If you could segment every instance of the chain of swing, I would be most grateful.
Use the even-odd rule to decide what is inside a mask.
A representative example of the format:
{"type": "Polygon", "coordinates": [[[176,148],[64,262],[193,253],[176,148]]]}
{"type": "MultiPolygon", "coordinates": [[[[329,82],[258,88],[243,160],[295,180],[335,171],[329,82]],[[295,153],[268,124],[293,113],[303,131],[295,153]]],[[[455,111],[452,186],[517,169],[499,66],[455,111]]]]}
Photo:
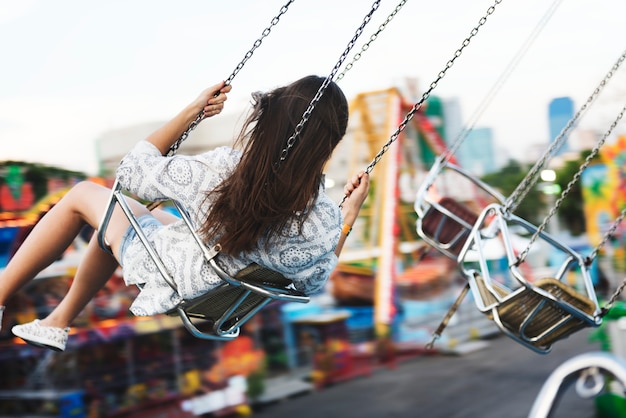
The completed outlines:
{"type": "Polygon", "coordinates": [[[555,0],[546,11],[540,20],[509,62],[487,93],[469,119],[467,124],[457,136],[448,149],[439,158],[440,162],[439,167],[448,163],[474,128],[476,124],[491,102],[514,71],[522,60],[542,31],[546,26],[562,2],[564,0],[555,0]]]}
{"type": "Polygon", "coordinates": [[[396,140],[406,127],[409,122],[413,119],[415,113],[421,108],[423,104],[429,97],[438,84],[469,44],[472,39],[478,34],[479,30],[486,22],[489,16],[494,13],[496,6],[500,4],[503,0],[496,0],[495,3],[488,8],[484,16],[480,18],[477,25],[471,29],[469,36],[462,41],[461,47],[455,51],[452,58],[448,60],[444,67],[438,74],[435,80],[430,83],[429,87],[422,95],[418,101],[405,116],[403,120],[387,141],[366,168],[365,172],[369,174],[385,153],[396,140]]]}
{"type": "MultiPolygon", "coordinates": [[[[595,145],[578,169],[535,232],[531,237],[527,245],[517,258],[515,265],[519,266],[525,259],[534,243],[546,228],[552,218],[557,212],[562,203],[571,191],[574,185],[578,182],[584,171],[598,154],[601,148],[623,117],[626,110],[626,105],[624,105],[608,128],[595,145]]],[[[626,49],[621,55],[584,104],[561,132],[535,167],[541,168],[560,146],[571,130],[575,122],[596,98],[604,87],[619,68],[626,58],[626,49]]],[[[621,223],[626,216],[626,209],[625,207],[603,235],[600,241],[585,259],[585,265],[590,266],[597,256],[602,247],[608,242],[615,233],[621,223]]],[[[519,202],[519,196],[526,194],[537,179],[538,168],[528,174],[523,181],[524,185],[518,186],[519,194],[509,200],[519,202]]],[[[626,277],[602,308],[599,317],[605,317],[618,299],[626,286],[626,277]]],[[[503,210],[508,210],[505,206],[503,210]]]]}
{"type": "MultiPolygon", "coordinates": [[[[289,7],[295,0],[288,0],[280,9],[278,14],[274,17],[272,19],[269,26],[264,29],[260,37],[254,41],[253,45],[245,54],[242,60],[240,61],[232,72],[225,81],[225,85],[230,85],[232,81],[250,58],[251,58],[257,48],[260,47],[264,39],[270,34],[273,27],[279,23],[281,17],[287,12],[289,7]]],[[[172,155],[176,153],[181,144],[186,140],[189,135],[199,124],[204,119],[203,112],[200,112],[176,142],[170,146],[168,155],[172,155]]]]}
{"type": "Polygon", "coordinates": [[[576,113],[568,122],[551,144],[550,146],[529,172],[510,196],[509,196],[505,205],[505,212],[509,213],[514,212],[521,201],[535,184],[538,179],[538,174],[547,162],[562,145],[566,140],[570,132],[578,120],[588,109],[595,100],[622,63],[626,57],[626,51],[624,51],[617,61],[608,72],[593,92],[586,101],[576,113]]]}
{"type": "MultiPolygon", "coordinates": [[[[405,116],[401,123],[366,168],[365,172],[369,174],[413,118],[415,113],[420,109],[445,75],[479,31],[493,13],[502,0],[495,0],[494,4],[488,7],[487,11],[479,20],[477,25],[471,29],[469,36],[464,39],[461,45],[454,53],[452,58],[447,61],[443,69],[439,71],[435,80],[430,83],[429,87],[422,95],[420,99],[405,116]]],[[[277,169],[288,156],[290,151],[296,144],[299,135],[330,82],[334,79],[343,63],[361,35],[365,27],[370,21],[373,14],[378,8],[381,0],[376,0],[351,39],[330,73],[320,87],[296,127],[294,132],[287,141],[286,146],[281,152],[279,159],[275,165],[277,169]]],[[[344,70],[337,76],[338,80],[343,78],[346,72],[350,70],[354,64],[378,37],[405,4],[407,0],[402,0],[395,8],[374,34],[371,35],[369,41],[363,45],[361,49],[346,66],[344,70]]],[[[228,85],[261,44],[264,38],[269,35],[273,26],[279,22],[281,16],[287,11],[289,6],[294,0],[289,0],[280,10],[279,14],[272,19],[270,26],[265,29],[260,38],[255,41],[252,48],[246,53],[244,58],[237,66],[227,80],[228,85]]],[[[181,144],[202,120],[202,114],[199,114],[195,120],[191,122],[188,128],[170,149],[169,155],[175,153],[181,144]]]]}
{"type": "Polygon", "coordinates": [[[290,151],[295,145],[300,133],[310,117],[317,103],[318,103],[327,87],[333,79],[341,66],[354,46],[357,40],[361,35],[365,27],[371,20],[372,15],[379,8],[380,0],[376,0],[372,5],[371,9],[368,14],[364,17],[363,21],[356,31],[353,37],[350,41],[333,68],[331,72],[325,79],[303,114],[301,120],[296,126],[294,133],[288,139],[285,148],[281,151],[279,159],[275,166],[277,170],[288,156],[290,151]]]}
{"type": "MultiPolygon", "coordinates": [[[[422,95],[418,101],[405,116],[403,120],[392,134],[389,139],[382,147],[365,169],[365,173],[370,174],[377,164],[413,118],[415,113],[420,109],[449,69],[453,66],[457,58],[459,58],[472,39],[477,35],[480,29],[486,22],[489,16],[494,13],[496,6],[500,4],[503,0],[495,0],[495,3],[488,8],[484,15],[478,20],[478,24],[472,28],[469,35],[462,41],[461,45],[454,53],[452,58],[447,61],[443,69],[439,71],[435,80],[430,83],[429,87],[422,95]]],[[[378,31],[370,37],[370,40],[354,58],[350,64],[354,63],[361,57],[361,53],[368,49],[371,43],[377,38],[380,33],[403,6],[405,2],[400,2],[384,23],[380,26],[378,31]]],[[[349,69],[347,66],[341,77],[353,66],[351,64],[349,69]]],[[[341,207],[348,196],[344,196],[340,205],[341,207]]]]}

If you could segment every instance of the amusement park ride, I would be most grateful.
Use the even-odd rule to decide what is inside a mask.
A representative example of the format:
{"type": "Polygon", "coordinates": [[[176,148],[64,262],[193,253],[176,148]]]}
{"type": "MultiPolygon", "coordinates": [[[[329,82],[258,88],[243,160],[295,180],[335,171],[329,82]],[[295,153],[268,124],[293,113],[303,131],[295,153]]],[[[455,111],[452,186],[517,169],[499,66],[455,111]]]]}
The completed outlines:
{"type": "MultiPolygon", "coordinates": [[[[459,166],[454,154],[464,136],[451,145],[445,142],[439,129],[428,116],[429,104],[436,101],[430,94],[502,0],[496,0],[416,103],[408,103],[397,88],[359,94],[350,104],[352,145],[349,167],[351,172],[370,161],[365,170],[368,174],[378,165],[367,204],[351,238],[357,243],[340,257],[340,264],[330,281],[330,288],[339,303],[373,304],[376,336],[388,336],[395,316],[398,287],[420,287],[423,294],[458,277],[463,279],[463,290],[434,334],[431,348],[466,295],[471,294],[477,309],[507,336],[536,352],[548,353],[554,343],[583,328],[598,326],[619,296],[625,284],[617,289],[605,306],[599,306],[589,270],[602,245],[613,235],[626,214],[625,208],[590,256],[584,257],[545,231],[548,221],[622,117],[626,108],[620,112],[541,225],[535,226],[514,214],[516,207],[535,183],[539,172],[567,137],[575,123],[626,58],[625,51],[584,105],[511,195],[506,197],[459,166]],[[487,250],[495,244],[503,251],[506,270],[496,275],[487,250]],[[532,244],[541,245],[541,250],[558,255],[558,261],[547,263],[534,257],[532,244]],[[435,258],[428,251],[436,248],[439,257],[435,258]]],[[[223,281],[222,285],[198,299],[182,301],[171,314],[178,315],[191,335],[200,339],[230,341],[239,338],[241,327],[273,300],[307,303],[310,298],[295,291],[290,281],[278,273],[253,264],[236,274],[229,274],[219,267],[219,248],[206,248],[187,214],[187,209],[173,201],[210,266],[223,281]],[[198,328],[196,319],[204,319],[210,326],[208,330],[198,328]]],[[[104,235],[114,207],[120,205],[164,279],[176,291],[174,282],[122,197],[125,190],[116,182],[98,233],[99,242],[104,246],[104,235]]],[[[283,152],[286,157],[311,113],[378,6],[377,0],[307,109],[283,152]]],[[[228,85],[287,10],[291,0],[281,10],[226,80],[228,85]]],[[[171,156],[204,117],[201,113],[170,149],[171,156]]],[[[379,29],[376,36],[404,4],[404,0],[379,29]]],[[[35,222],[19,226],[27,229],[35,222]]]]}
{"type": "MultiPolygon", "coordinates": [[[[411,232],[415,223],[420,237],[459,266],[468,283],[463,294],[471,290],[478,309],[494,321],[505,334],[540,352],[547,352],[553,342],[582,327],[599,325],[602,316],[596,300],[588,269],[593,257],[585,259],[544,232],[545,223],[537,227],[514,215],[514,209],[534,183],[537,173],[553,154],[552,146],[510,197],[506,198],[455,164],[454,153],[461,138],[449,149],[425,114],[424,109],[432,92],[501,1],[497,1],[490,8],[415,104],[407,104],[395,89],[361,94],[351,103],[353,119],[358,120],[354,143],[367,149],[366,156],[371,161],[365,170],[369,174],[378,163],[379,167],[371,205],[363,216],[369,218],[362,233],[368,235],[366,244],[377,250],[373,270],[376,279],[359,281],[359,294],[372,285],[377,333],[385,336],[394,315],[394,285],[398,279],[396,269],[398,252],[412,253],[417,261],[425,254],[425,249],[411,232]],[[415,180],[419,170],[415,164],[416,146],[406,139],[411,130],[421,133],[437,158],[421,186],[414,205],[417,218],[411,222],[406,204],[401,204],[401,178],[415,180]],[[524,274],[533,269],[527,263],[531,245],[537,240],[545,242],[563,253],[564,262],[548,280],[535,282],[524,274]],[[507,253],[510,276],[517,282],[511,288],[493,278],[484,249],[487,243],[500,240],[507,253]],[[447,170],[457,173],[470,190],[480,190],[487,198],[474,199],[471,207],[454,196],[444,194],[446,187],[440,187],[447,170]],[[527,248],[521,250],[513,244],[512,226],[524,229],[532,236],[527,248]],[[570,272],[582,274],[582,290],[565,284],[570,272]],[[401,246],[401,234],[406,242],[401,246]]],[[[199,338],[226,340],[237,338],[241,326],[272,300],[286,300],[306,303],[309,298],[292,290],[289,280],[260,266],[250,266],[235,277],[218,268],[219,248],[206,248],[182,206],[174,202],[211,268],[225,281],[222,287],[196,300],[183,302],[175,309],[189,331],[199,338]],[[199,331],[191,321],[191,317],[208,319],[215,325],[209,333],[199,331]],[[227,301],[215,311],[216,300],[227,301]]],[[[334,80],[345,59],[380,3],[376,1],[303,115],[281,155],[281,161],[298,140],[299,134],[330,82],[334,80]]],[[[109,206],[99,229],[99,242],[105,247],[103,238],[114,207],[120,205],[167,283],[176,291],[174,282],[121,197],[124,192],[116,182],[109,206]]],[[[291,4],[290,0],[225,81],[229,84],[291,4]]],[[[171,156],[203,118],[202,112],[169,150],[171,156]]],[[[575,118],[590,104],[624,59],[623,54],[575,118]]],[[[348,295],[340,270],[333,280],[339,299],[348,295]]],[[[402,6],[402,1],[366,45],[370,44],[402,6]]],[[[561,144],[576,120],[572,120],[554,146],[561,144]]],[[[620,119],[620,115],[606,135],[620,119]]]]}
{"type": "MultiPolygon", "coordinates": [[[[426,106],[423,111],[417,112],[402,134],[388,149],[386,158],[379,162],[370,197],[360,216],[359,226],[355,230],[354,242],[342,256],[338,267],[331,277],[331,291],[340,305],[374,305],[376,325],[381,333],[394,320],[396,291],[401,288],[418,297],[431,297],[437,290],[445,289],[455,275],[453,263],[443,257],[427,256],[429,248],[417,234],[415,228],[416,219],[413,203],[419,179],[426,171],[430,160],[448,148],[441,135],[442,126],[436,127],[433,121],[442,119],[428,116],[429,110],[426,106]]],[[[397,87],[383,90],[360,93],[350,103],[351,125],[351,147],[349,167],[353,171],[371,161],[384,144],[402,116],[411,106],[397,87]]]]}

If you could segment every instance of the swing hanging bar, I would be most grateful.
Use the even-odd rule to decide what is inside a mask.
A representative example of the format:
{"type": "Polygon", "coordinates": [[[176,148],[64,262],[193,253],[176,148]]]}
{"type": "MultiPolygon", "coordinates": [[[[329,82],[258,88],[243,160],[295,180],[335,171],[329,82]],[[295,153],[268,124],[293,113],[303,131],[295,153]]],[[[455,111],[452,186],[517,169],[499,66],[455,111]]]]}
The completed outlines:
{"type": "MultiPolygon", "coordinates": [[[[180,202],[172,201],[202,253],[203,258],[223,282],[216,288],[209,291],[206,295],[190,300],[182,300],[167,315],[178,315],[186,329],[196,338],[227,341],[238,337],[241,326],[268,303],[273,300],[278,300],[290,302],[307,303],[309,298],[295,289],[291,281],[274,271],[252,264],[245,268],[235,276],[231,276],[218,265],[216,258],[220,251],[219,245],[208,249],[196,231],[189,214],[180,202]],[[192,317],[211,321],[211,329],[209,333],[199,330],[193,322],[192,317]]],[[[149,240],[125,199],[121,185],[116,178],[108,206],[98,229],[98,241],[102,249],[109,249],[106,243],[105,233],[116,205],[119,205],[157,269],[161,276],[174,292],[178,293],[177,285],[149,240]]]]}
{"type": "Polygon", "coordinates": [[[547,378],[534,401],[529,414],[526,418],[538,418],[555,417],[564,415],[555,413],[555,409],[563,399],[573,384],[575,391],[581,398],[586,399],[602,396],[601,394],[612,393],[613,383],[618,383],[623,388],[626,384],[626,363],[620,356],[605,352],[589,352],[576,355],[558,366],[547,378]]]}
{"type": "MultiPolygon", "coordinates": [[[[580,167],[540,226],[536,227],[511,213],[505,213],[501,204],[492,204],[483,210],[461,252],[459,259],[464,260],[470,248],[474,248],[479,254],[480,271],[463,269],[478,306],[481,311],[489,316],[506,335],[533,350],[542,353],[549,352],[553,343],[585,327],[598,326],[626,285],[626,278],[603,309],[598,306],[597,299],[587,270],[600,249],[617,228],[626,214],[626,207],[589,257],[584,258],[544,233],[547,224],[559,207],[620,121],[626,111],[625,104],[612,123],[580,167]],[[494,216],[493,222],[497,222],[497,230],[501,232],[511,272],[520,285],[517,289],[513,290],[491,279],[483,251],[483,236],[482,227],[486,217],[494,216]],[[554,278],[543,278],[530,283],[518,271],[520,265],[525,259],[532,245],[540,236],[547,242],[567,256],[554,278]],[[508,231],[509,222],[523,227],[533,234],[525,250],[515,258],[510,257],[514,253],[508,231]],[[585,290],[585,295],[562,282],[565,274],[574,268],[581,268],[585,290]]],[[[433,334],[432,344],[440,335],[439,329],[448,322],[445,318],[437,332],[433,334]]],[[[446,318],[457,309],[454,305],[448,313],[446,318]]],[[[458,297],[465,297],[465,292],[458,297]]]]}
{"type": "MultiPolygon", "coordinates": [[[[287,12],[289,7],[295,0],[288,0],[287,3],[282,6],[278,14],[271,20],[270,25],[263,30],[261,36],[255,40],[251,49],[247,51],[243,58],[237,65],[225,81],[225,85],[230,85],[232,81],[246,63],[252,56],[256,49],[261,45],[263,41],[270,33],[274,26],[278,24],[281,17],[287,12]]],[[[179,139],[175,143],[171,145],[167,155],[172,155],[176,153],[181,144],[187,139],[191,131],[193,131],[204,118],[203,116],[203,112],[200,112],[183,133],[179,139]]]]}
{"type": "Polygon", "coordinates": [[[376,0],[372,5],[371,9],[368,14],[364,17],[363,21],[356,31],[353,37],[349,42],[346,48],[339,58],[331,72],[326,78],[309,104],[300,121],[296,126],[293,134],[288,139],[285,147],[281,152],[279,160],[275,165],[276,171],[288,156],[290,151],[295,145],[304,126],[310,117],[317,103],[318,103],[327,87],[333,79],[341,66],[354,46],[357,40],[361,35],[365,27],[370,21],[373,14],[378,8],[381,0],[376,0]]]}
{"type": "MultiPolygon", "coordinates": [[[[492,283],[484,261],[480,267],[486,277],[477,277],[468,272],[476,300],[481,301],[486,298],[489,307],[482,302],[481,312],[491,311],[492,318],[503,331],[514,339],[536,351],[547,352],[552,342],[574,331],[585,324],[597,325],[608,312],[626,286],[626,278],[604,307],[600,308],[595,300],[596,309],[592,317],[589,303],[596,297],[590,290],[586,291],[591,299],[587,300],[581,296],[573,296],[570,291],[559,283],[546,283],[544,288],[528,284],[523,292],[519,291],[514,295],[497,288],[497,283],[492,283]],[[514,315],[509,314],[519,299],[525,300],[524,304],[536,301],[537,307],[528,314],[518,330],[512,331],[510,324],[517,323],[519,314],[528,313],[518,308],[514,315]],[[549,310],[562,311],[564,307],[570,310],[570,315],[564,315],[553,325],[549,325],[552,319],[557,320],[556,316],[550,317],[549,310]],[[530,340],[524,328],[528,326],[548,330],[530,340]],[[507,307],[502,312],[507,311],[505,319],[500,318],[499,306],[505,302],[507,307]]],[[[540,227],[536,228],[508,212],[503,212],[504,201],[490,209],[501,218],[505,215],[508,219],[519,223],[532,233],[532,237],[525,250],[513,259],[509,258],[511,272],[519,280],[526,281],[517,271],[529,252],[531,246],[540,236],[552,245],[558,247],[558,243],[543,234],[549,221],[591,161],[622,118],[626,110],[625,106],[604,135],[598,142],[579,170],[570,182],[540,227]]],[[[570,252],[570,259],[584,269],[589,267],[599,250],[615,231],[626,215],[625,208],[590,256],[585,259],[570,252]]],[[[612,76],[626,57],[625,51],[591,97],[597,96],[600,90],[612,76]]],[[[458,306],[452,306],[428,346],[432,346],[441,333],[440,329],[447,324],[447,318],[453,314],[458,306]]],[[[479,222],[471,230],[473,242],[480,243],[479,222]]],[[[464,260],[469,247],[467,243],[457,255],[459,260],[464,260]]],[[[503,227],[502,232],[506,241],[508,228],[503,227]]],[[[510,243],[507,247],[507,254],[511,253],[510,243]]],[[[479,247],[480,260],[484,256],[479,247]]],[[[593,100],[589,98],[585,108],[593,100]]],[[[439,159],[435,166],[445,160],[439,159]]],[[[480,218],[484,220],[485,210],[480,218]]],[[[562,276],[561,271],[556,277],[562,276]]]]}
{"type": "Polygon", "coordinates": [[[514,214],[505,214],[499,202],[487,206],[481,213],[462,249],[460,256],[462,271],[469,283],[477,308],[496,324],[503,333],[523,345],[539,353],[549,352],[553,343],[564,338],[585,327],[595,327],[601,325],[600,310],[588,267],[581,255],[544,232],[539,235],[558,254],[561,261],[548,272],[542,269],[540,277],[529,280],[525,277],[529,272],[515,266],[517,255],[510,230],[522,228],[531,234],[536,232],[537,227],[514,214]],[[497,239],[498,234],[502,241],[510,275],[507,279],[492,276],[486,252],[486,241],[497,239]],[[569,273],[580,273],[579,287],[575,288],[568,283],[569,273]],[[476,262],[475,266],[466,263],[476,262]]]}
{"type": "Polygon", "coordinates": [[[539,160],[536,163],[515,190],[508,198],[504,208],[506,213],[514,212],[521,201],[528,193],[537,181],[539,172],[553,155],[562,145],[578,120],[588,109],[626,58],[626,51],[624,51],[617,61],[612,67],[586,101],[577,112],[569,121],[539,160]]]}

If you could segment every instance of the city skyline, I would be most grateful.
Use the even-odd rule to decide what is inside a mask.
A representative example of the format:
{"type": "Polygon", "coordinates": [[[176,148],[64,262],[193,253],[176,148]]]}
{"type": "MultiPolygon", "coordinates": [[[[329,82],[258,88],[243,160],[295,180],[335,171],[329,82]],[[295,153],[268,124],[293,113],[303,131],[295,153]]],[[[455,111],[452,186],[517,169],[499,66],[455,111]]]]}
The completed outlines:
{"type": "MultiPolygon", "coordinates": [[[[105,132],[134,125],[164,121],[206,87],[229,74],[285,2],[210,3],[190,0],[183,7],[166,2],[139,1],[128,4],[117,1],[96,4],[70,0],[52,4],[41,0],[8,1],[0,5],[0,52],[8,65],[3,66],[0,93],[0,137],[4,141],[0,158],[44,163],[92,173],[97,169],[95,141],[105,132]]],[[[545,107],[553,97],[570,96],[577,103],[583,103],[622,52],[614,40],[626,38],[626,27],[620,23],[626,4],[618,0],[610,0],[591,6],[583,0],[561,1],[529,51],[477,120],[476,126],[491,127],[496,145],[510,149],[513,158],[526,155],[528,147],[548,141],[545,107]]],[[[404,85],[407,79],[416,80],[418,96],[426,90],[494,1],[468,2],[449,0],[425,4],[407,2],[340,84],[349,99],[362,92],[404,85]]],[[[236,112],[248,103],[250,91],[272,88],[308,73],[328,74],[370,6],[353,0],[340,3],[320,0],[313,9],[307,3],[294,2],[233,82],[233,90],[226,112],[236,112]]],[[[444,99],[458,98],[466,125],[470,121],[491,88],[528,37],[550,10],[546,2],[531,0],[523,5],[501,2],[432,93],[444,99]]],[[[623,91],[625,73],[620,70],[581,126],[599,130],[614,118],[612,105],[623,91]]],[[[351,53],[348,62],[396,5],[383,2],[351,53]]]]}

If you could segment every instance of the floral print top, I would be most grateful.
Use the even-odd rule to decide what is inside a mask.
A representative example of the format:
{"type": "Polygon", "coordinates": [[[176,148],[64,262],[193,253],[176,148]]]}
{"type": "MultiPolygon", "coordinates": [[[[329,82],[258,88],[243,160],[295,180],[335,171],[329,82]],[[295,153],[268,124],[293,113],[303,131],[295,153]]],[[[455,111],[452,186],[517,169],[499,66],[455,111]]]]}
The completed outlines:
{"type": "MultiPolygon", "coordinates": [[[[131,312],[136,315],[145,316],[171,311],[181,301],[198,297],[220,284],[221,280],[212,270],[204,259],[201,251],[184,222],[180,220],[168,225],[151,225],[145,232],[162,260],[178,288],[178,292],[174,291],[161,276],[149,255],[136,235],[120,256],[125,282],[129,285],[142,285],[140,293],[131,306],[131,312]]],[[[211,207],[212,199],[207,197],[206,192],[213,189],[234,170],[241,157],[240,151],[227,147],[220,147],[202,154],[191,156],[177,155],[170,157],[163,156],[155,146],[146,141],[141,141],[123,158],[116,172],[117,177],[124,189],[142,199],[150,201],[177,200],[186,207],[195,226],[200,226],[211,207]]],[[[250,252],[234,257],[223,254],[217,256],[218,264],[232,276],[250,264],[255,263],[278,272],[292,280],[296,289],[309,295],[321,291],[338,260],[334,252],[339,239],[342,221],[342,216],[339,206],[328,197],[322,187],[299,232],[297,215],[286,226],[280,235],[271,238],[269,247],[260,243],[250,252]]],[[[218,242],[206,242],[206,246],[213,247],[218,242]]]]}

